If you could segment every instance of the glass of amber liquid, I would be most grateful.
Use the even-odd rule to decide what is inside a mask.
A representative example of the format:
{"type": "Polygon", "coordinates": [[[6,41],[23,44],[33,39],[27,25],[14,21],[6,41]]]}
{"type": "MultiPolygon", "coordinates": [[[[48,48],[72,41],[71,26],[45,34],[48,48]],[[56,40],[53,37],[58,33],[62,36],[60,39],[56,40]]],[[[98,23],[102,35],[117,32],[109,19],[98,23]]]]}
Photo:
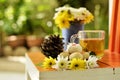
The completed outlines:
{"type": "Polygon", "coordinates": [[[72,35],[75,36],[71,38],[73,42],[77,36],[78,39],[79,37],[79,43],[82,47],[83,51],[90,51],[94,52],[99,59],[101,59],[103,57],[104,53],[104,46],[105,32],[102,30],[85,30],[83,31],[79,31],[78,34],[72,35]]]}

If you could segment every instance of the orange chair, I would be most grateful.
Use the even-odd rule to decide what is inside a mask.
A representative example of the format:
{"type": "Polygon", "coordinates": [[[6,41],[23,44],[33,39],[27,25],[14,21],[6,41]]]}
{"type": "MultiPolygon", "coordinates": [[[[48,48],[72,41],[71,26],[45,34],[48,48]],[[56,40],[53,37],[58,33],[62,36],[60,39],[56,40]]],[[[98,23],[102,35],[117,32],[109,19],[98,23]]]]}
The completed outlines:
{"type": "Polygon", "coordinates": [[[120,0],[113,0],[113,4],[112,15],[111,26],[110,26],[111,28],[110,32],[109,45],[109,51],[111,52],[120,53],[120,0]]]}

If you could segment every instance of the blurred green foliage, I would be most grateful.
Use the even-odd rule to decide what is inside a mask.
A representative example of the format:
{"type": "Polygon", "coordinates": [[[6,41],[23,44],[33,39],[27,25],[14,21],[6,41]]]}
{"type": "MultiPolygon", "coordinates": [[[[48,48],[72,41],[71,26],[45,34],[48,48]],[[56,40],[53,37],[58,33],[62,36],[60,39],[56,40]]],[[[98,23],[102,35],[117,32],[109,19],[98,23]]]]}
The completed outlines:
{"type": "Polygon", "coordinates": [[[54,0],[50,3],[49,4],[49,0],[34,0],[36,1],[32,0],[0,0],[0,27],[1,25],[4,31],[5,31],[7,35],[14,35],[31,34],[35,34],[42,35],[49,34],[53,33],[53,30],[52,25],[53,25],[52,21],[54,9],[56,6],[57,5],[55,0],[54,0]]]}
{"type": "Polygon", "coordinates": [[[106,38],[105,43],[107,49],[108,41],[108,6],[108,0],[0,0],[0,28],[1,28],[5,31],[7,35],[17,35],[26,34],[24,35],[35,34],[40,35],[42,36],[50,34],[60,34],[61,32],[61,30],[54,24],[53,17],[55,12],[55,8],[58,7],[66,5],[69,5],[76,8],[82,7],[86,7],[91,12],[94,14],[94,21],[90,23],[85,25],[85,29],[91,29],[95,30],[100,29],[105,30],[106,34],[106,38]]]}

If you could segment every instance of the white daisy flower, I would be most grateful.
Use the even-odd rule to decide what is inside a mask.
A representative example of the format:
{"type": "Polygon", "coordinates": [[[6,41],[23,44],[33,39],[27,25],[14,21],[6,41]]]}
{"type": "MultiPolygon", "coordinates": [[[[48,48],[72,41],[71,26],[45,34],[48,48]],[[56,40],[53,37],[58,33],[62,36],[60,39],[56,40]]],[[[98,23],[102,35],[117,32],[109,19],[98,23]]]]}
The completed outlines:
{"type": "Polygon", "coordinates": [[[66,70],[68,67],[68,62],[69,64],[68,57],[64,58],[63,56],[58,55],[56,62],[56,64],[52,67],[58,70],[66,70]]]}
{"type": "Polygon", "coordinates": [[[97,60],[99,59],[95,56],[89,56],[88,60],[86,61],[87,65],[88,70],[89,69],[98,67],[97,60]]]}

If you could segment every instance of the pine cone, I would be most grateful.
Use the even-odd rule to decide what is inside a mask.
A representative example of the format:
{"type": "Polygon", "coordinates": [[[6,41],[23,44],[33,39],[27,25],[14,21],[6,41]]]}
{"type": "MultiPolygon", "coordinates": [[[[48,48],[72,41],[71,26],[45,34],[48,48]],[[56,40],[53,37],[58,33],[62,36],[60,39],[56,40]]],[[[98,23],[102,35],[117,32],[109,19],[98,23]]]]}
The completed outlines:
{"type": "Polygon", "coordinates": [[[51,56],[53,58],[57,58],[58,55],[62,52],[63,52],[63,44],[64,44],[62,40],[64,39],[59,37],[61,36],[57,35],[51,35],[46,39],[45,39],[43,43],[42,43],[40,47],[41,47],[41,49],[45,56],[46,54],[47,57],[51,56]]]}

